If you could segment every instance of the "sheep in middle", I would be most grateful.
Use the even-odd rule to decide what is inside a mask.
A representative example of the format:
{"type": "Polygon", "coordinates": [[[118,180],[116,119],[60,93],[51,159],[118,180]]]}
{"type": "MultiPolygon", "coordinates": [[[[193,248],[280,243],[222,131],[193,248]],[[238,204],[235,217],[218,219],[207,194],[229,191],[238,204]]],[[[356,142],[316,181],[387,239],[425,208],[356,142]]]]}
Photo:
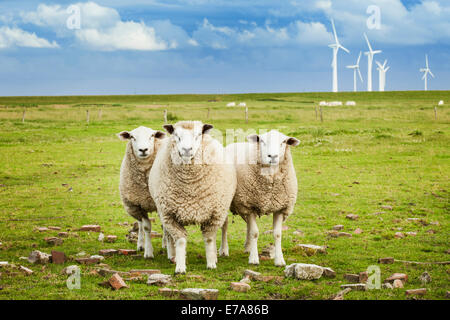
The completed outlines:
{"type": "MultiPolygon", "coordinates": [[[[236,174],[234,166],[231,162],[227,161],[223,145],[209,134],[214,126],[198,121],[182,121],[172,125],[164,125],[165,130],[170,134],[169,140],[157,155],[149,176],[149,187],[150,193],[156,204],[161,219],[168,236],[168,251],[174,252],[176,266],[175,273],[186,273],[186,256],[187,234],[184,226],[191,225],[200,225],[203,236],[206,252],[207,268],[216,269],[217,257],[216,238],[217,230],[226,223],[228,211],[236,189],[236,174]]],[[[227,255],[227,246],[222,246],[220,251],[222,255],[227,255]]]]}

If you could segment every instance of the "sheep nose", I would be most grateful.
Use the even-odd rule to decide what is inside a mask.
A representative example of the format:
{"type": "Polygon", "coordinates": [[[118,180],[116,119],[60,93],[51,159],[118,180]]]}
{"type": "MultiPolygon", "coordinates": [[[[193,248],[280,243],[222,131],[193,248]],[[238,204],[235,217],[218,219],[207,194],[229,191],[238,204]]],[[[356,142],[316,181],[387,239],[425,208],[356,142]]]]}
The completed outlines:
{"type": "Polygon", "coordinates": [[[192,151],[192,147],[188,148],[184,148],[184,146],[182,149],[185,155],[186,154],[190,154],[192,151]]]}
{"type": "Polygon", "coordinates": [[[268,155],[269,158],[274,159],[278,158],[278,155],[268,155]]]}
{"type": "Polygon", "coordinates": [[[148,148],[144,148],[146,149],[140,149],[138,150],[142,153],[146,153],[148,150],[148,148]]]}

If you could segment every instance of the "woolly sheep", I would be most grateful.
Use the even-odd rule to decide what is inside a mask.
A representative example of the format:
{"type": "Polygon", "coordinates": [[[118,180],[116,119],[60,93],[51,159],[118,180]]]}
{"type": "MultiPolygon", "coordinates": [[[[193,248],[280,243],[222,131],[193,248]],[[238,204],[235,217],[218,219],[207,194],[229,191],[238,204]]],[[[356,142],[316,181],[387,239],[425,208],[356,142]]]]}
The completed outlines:
{"type": "Polygon", "coordinates": [[[442,100],[440,100],[438,104],[439,106],[444,105],[444,101],[442,100]]]}
{"type": "MultiPolygon", "coordinates": [[[[165,125],[164,127],[171,136],[157,155],[149,176],[149,185],[150,193],[155,202],[169,239],[168,248],[169,259],[174,253],[176,265],[175,273],[186,273],[186,253],[187,233],[185,229],[187,225],[197,224],[201,226],[206,252],[207,268],[215,270],[217,261],[216,236],[218,228],[226,224],[227,213],[236,188],[236,172],[231,162],[226,163],[223,146],[208,134],[214,126],[197,121],[183,121],[173,125],[165,125]]],[[[228,249],[222,245],[219,253],[227,254],[228,249]]]]}
{"type": "Polygon", "coordinates": [[[344,104],[340,101],[331,101],[333,102],[329,102],[328,105],[329,106],[341,106],[344,104]]]}
{"type": "Polygon", "coordinates": [[[238,106],[242,107],[246,107],[247,106],[245,102],[242,102],[238,104],[240,105],[238,106]]]}
{"type": "Polygon", "coordinates": [[[227,104],[227,107],[235,107],[236,105],[236,103],[235,102],[231,102],[227,104]]]}
{"type": "Polygon", "coordinates": [[[129,132],[125,131],[119,133],[118,136],[121,140],[128,141],[125,155],[123,159],[120,171],[120,180],[119,187],[121,200],[127,213],[138,221],[139,228],[138,232],[137,251],[144,249],[144,258],[153,258],[153,248],[151,242],[151,223],[148,217],[148,213],[157,210],[154,202],[150,195],[148,188],[148,176],[156,155],[162,144],[165,136],[165,132],[157,131],[141,126],[129,132]]]}
{"type": "Polygon", "coordinates": [[[328,106],[328,102],[324,101],[322,101],[318,104],[321,106],[328,106]]]}
{"type": "Polygon", "coordinates": [[[347,101],[346,104],[346,106],[356,106],[356,102],[354,101],[347,101]]]}
{"type": "Polygon", "coordinates": [[[245,251],[250,253],[249,258],[249,264],[259,264],[257,244],[259,233],[256,221],[256,217],[273,214],[273,233],[275,245],[274,261],[276,266],[284,266],[285,264],[281,247],[282,223],[293,211],[297,196],[297,179],[291,156],[290,147],[297,146],[300,142],[295,138],[286,136],[275,129],[262,135],[251,135],[246,138],[250,142],[230,144],[225,151],[232,156],[236,165],[237,179],[237,188],[230,209],[233,213],[241,216],[247,224],[247,235],[245,245],[245,251]]]}

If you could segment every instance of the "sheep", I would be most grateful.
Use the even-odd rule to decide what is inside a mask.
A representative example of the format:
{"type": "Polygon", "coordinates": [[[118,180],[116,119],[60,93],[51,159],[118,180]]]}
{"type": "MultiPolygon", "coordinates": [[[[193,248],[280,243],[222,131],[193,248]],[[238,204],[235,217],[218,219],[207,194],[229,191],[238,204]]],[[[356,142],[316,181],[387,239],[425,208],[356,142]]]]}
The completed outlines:
{"type": "Polygon", "coordinates": [[[231,102],[227,104],[227,107],[235,107],[236,105],[236,103],[235,102],[231,102]]]}
{"type": "Polygon", "coordinates": [[[151,223],[148,217],[148,213],[157,210],[154,202],[150,195],[148,188],[148,179],[149,173],[157,153],[163,143],[165,137],[165,133],[161,131],[156,131],[146,127],[141,126],[129,132],[124,130],[117,135],[121,140],[128,141],[125,154],[120,170],[120,181],[119,186],[120,196],[124,207],[127,213],[138,221],[138,232],[137,251],[144,249],[144,258],[153,258],[153,248],[151,242],[151,223]]]}
{"type": "Polygon", "coordinates": [[[328,106],[328,102],[324,101],[321,101],[319,104],[319,106],[328,106]]]}
{"type": "Polygon", "coordinates": [[[329,106],[341,106],[344,104],[340,101],[331,101],[333,102],[329,102],[328,105],[329,106]]]}
{"type": "Polygon", "coordinates": [[[356,106],[356,102],[354,101],[347,101],[346,104],[346,106],[356,106]]]}
{"type": "MultiPolygon", "coordinates": [[[[206,251],[207,269],[215,269],[217,261],[216,234],[219,227],[226,226],[227,215],[236,187],[236,172],[231,161],[226,161],[223,146],[208,134],[214,126],[198,121],[182,121],[172,125],[164,125],[165,130],[170,134],[168,141],[158,153],[149,174],[149,188],[151,196],[155,201],[158,212],[168,235],[168,257],[174,253],[176,266],[175,273],[186,273],[186,253],[187,233],[184,226],[195,224],[201,226],[206,251]]],[[[220,255],[228,255],[228,249],[226,244],[221,244],[220,255]]]]}
{"type": "Polygon", "coordinates": [[[262,135],[249,135],[246,143],[235,143],[227,146],[225,151],[233,157],[237,173],[237,188],[230,209],[233,214],[241,216],[247,224],[247,235],[245,243],[245,251],[250,253],[249,258],[249,264],[259,264],[257,242],[259,233],[256,221],[256,217],[273,214],[273,233],[275,244],[275,250],[274,261],[276,266],[285,266],[281,245],[282,224],[293,211],[297,196],[297,181],[291,155],[290,148],[299,145],[300,141],[293,137],[288,137],[274,129],[262,135]]]}
{"type": "Polygon", "coordinates": [[[242,102],[238,104],[240,105],[238,106],[242,107],[246,107],[247,106],[245,102],[242,102]]]}
{"type": "Polygon", "coordinates": [[[444,101],[442,100],[440,100],[438,104],[440,106],[444,105],[444,101]]]}

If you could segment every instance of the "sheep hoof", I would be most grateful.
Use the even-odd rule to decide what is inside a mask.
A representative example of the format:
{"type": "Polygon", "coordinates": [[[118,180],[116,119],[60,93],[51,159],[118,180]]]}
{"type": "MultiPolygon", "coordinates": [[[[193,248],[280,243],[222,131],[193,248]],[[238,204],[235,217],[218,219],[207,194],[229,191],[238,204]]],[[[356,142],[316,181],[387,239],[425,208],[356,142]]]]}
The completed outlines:
{"type": "Polygon", "coordinates": [[[284,260],[284,259],[279,260],[281,261],[275,261],[275,266],[279,267],[283,267],[287,265],[286,264],[284,260]]]}
{"type": "Polygon", "coordinates": [[[154,257],[154,255],[152,254],[144,254],[144,258],[147,259],[153,259],[154,257]]]}
{"type": "Polygon", "coordinates": [[[216,269],[217,267],[216,268],[216,263],[212,264],[208,264],[207,266],[207,269],[216,269]]]}
{"type": "Polygon", "coordinates": [[[176,268],[175,271],[175,275],[182,274],[186,274],[186,269],[184,268],[176,268]]]}
{"type": "Polygon", "coordinates": [[[138,253],[140,251],[144,251],[144,246],[138,246],[137,249],[138,253]]]}

